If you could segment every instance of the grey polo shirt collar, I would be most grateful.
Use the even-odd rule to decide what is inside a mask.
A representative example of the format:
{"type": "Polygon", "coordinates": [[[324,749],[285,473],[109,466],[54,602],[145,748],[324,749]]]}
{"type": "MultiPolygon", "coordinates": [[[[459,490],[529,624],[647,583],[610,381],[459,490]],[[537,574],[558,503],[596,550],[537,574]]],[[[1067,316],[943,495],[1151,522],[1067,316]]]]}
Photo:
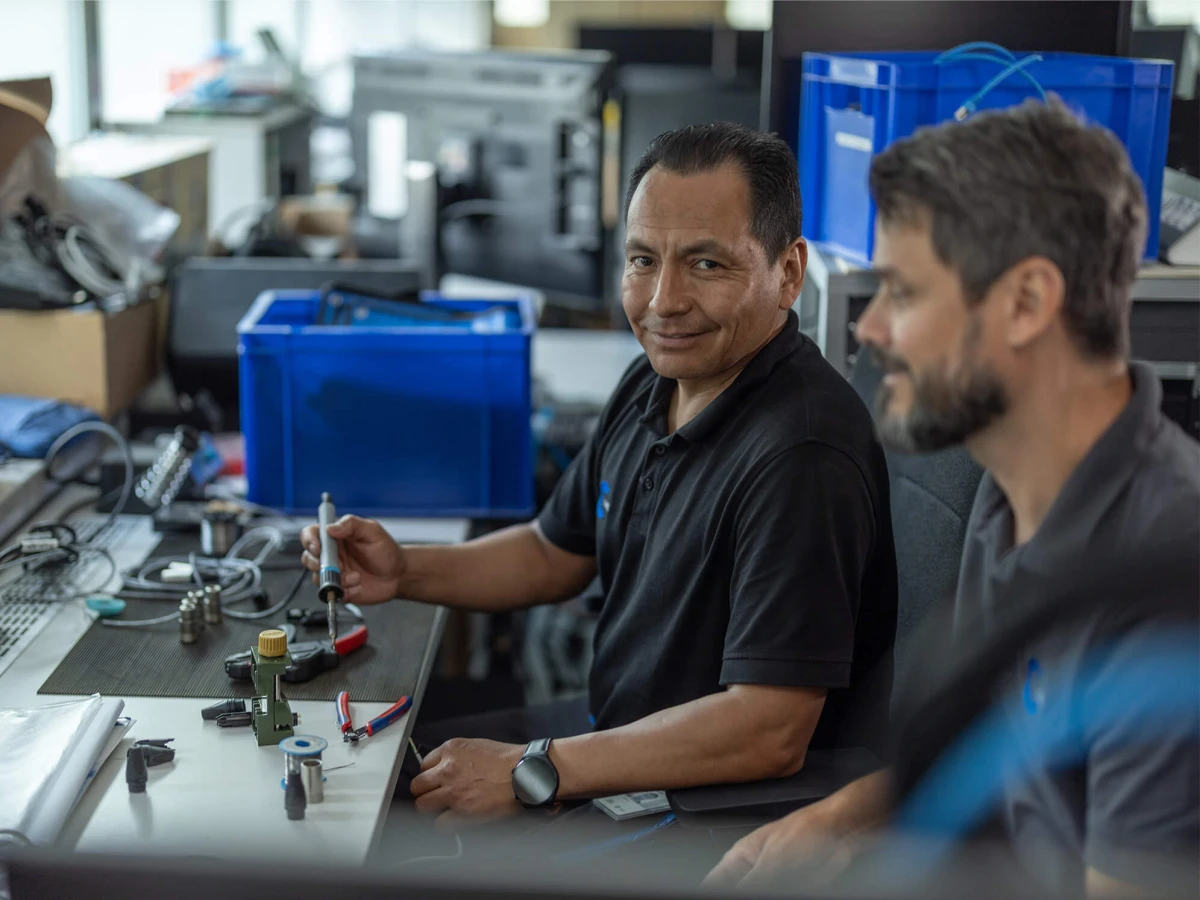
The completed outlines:
{"type": "Polygon", "coordinates": [[[1088,544],[1097,524],[1141,464],[1142,457],[1164,425],[1161,410],[1162,389],[1156,373],[1147,364],[1134,362],[1129,368],[1133,389],[1129,403],[1086,455],[1068,479],[1033,538],[1020,548],[1013,548],[1014,523],[1008,500],[989,474],[981,483],[982,514],[977,532],[996,553],[995,564],[1002,569],[1014,564],[1017,556],[1029,567],[1040,570],[1042,562],[1050,564],[1088,544]]]}
{"type": "MultiPolygon", "coordinates": [[[[779,362],[789,357],[801,340],[798,317],[794,310],[789,310],[782,330],[763,347],[749,362],[731,385],[719,395],[695,418],[676,431],[675,435],[691,443],[700,442],[717,429],[744,400],[751,391],[766,380],[779,362]]],[[[645,412],[638,421],[662,437],[668,436],[668,414],[676,383],[674,379],[658,376],[652,386],[645,412]]]]}

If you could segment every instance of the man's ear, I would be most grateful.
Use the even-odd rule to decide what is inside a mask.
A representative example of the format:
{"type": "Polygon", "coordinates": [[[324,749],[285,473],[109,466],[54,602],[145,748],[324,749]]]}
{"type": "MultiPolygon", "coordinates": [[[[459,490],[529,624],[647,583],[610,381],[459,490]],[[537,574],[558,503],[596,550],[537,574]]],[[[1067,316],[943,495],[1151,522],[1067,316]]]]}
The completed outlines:
{"type": "Polygon", "coordinates": [[[1062,310],[1065,299],[1065,281],[1059,267],[1049,259],[1042,257],[1030,257],[1013,266],[1000,280],[999,285],[1006,295],[1004,328],[1007,342],[1012,349],[1024,348],[1039,338],[1055,325],[1062,310]]]}
{"type": "Polygon", "coordinates": [[[807,243],[803,238],[799,238],[786,248],[782,255],[783,277],[780,288],[779,308],[784,310],[790,309],[798,297],[803,287],[807,267],[808,255],[807,243]]]}

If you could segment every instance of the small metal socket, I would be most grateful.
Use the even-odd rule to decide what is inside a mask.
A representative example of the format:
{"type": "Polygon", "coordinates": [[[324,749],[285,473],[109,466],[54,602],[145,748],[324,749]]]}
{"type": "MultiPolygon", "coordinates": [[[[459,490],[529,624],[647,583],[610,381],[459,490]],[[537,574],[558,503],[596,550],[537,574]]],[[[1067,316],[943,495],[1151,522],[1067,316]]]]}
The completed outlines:
{"type": "Polygon", "coordinates": [[[192,592],[181,601],[179,608],[180,640],[181,644],[191,644],[197,641],[204,626],[204,622],[201,611],[194,592],[192,592]]]}
{"type": "Polygon", "coordinates": [[[210,557],[224,557],[243,533],[237,513],[227,510],[215,510],[206,513],[201,522],[201,546],[203,554],[210,557]]]}
{"type": "Polygon", "coordinates": [[[206,623],[212,625],[221,624],[223,620],[222,595],[222,589],[220,585],[213,584],[205,587],[203,594],[203,618],[206,623]]]}
{"type": "Polygon", "coordinates": [[[300,761],[302,780],[308,804],[315,804],[323,802],[323,768],[320,758],[306,758],[300,761]]]}

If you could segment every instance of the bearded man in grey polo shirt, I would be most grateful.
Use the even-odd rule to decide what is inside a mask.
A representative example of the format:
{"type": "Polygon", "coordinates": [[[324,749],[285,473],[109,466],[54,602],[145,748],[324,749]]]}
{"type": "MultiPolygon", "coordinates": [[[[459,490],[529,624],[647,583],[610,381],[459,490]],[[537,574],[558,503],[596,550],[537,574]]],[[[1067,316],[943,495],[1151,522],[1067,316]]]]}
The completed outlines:
{"type": "MultiPolygon", "coordinates": [[[[957,622],[995,629],[1014,609],[1046,597],[1049,585],[1103,564],[1136,565],[1150,555],[1190,574],[1200,569],[1200,447],[1160,413],[1161,387],[1151,368],[1128,360],[1131,291],[1144,250],[1147,216],[1142,187],[1120,142],[1108,131],[1082,124],[1059,102],[979,115],[964,123],[925,129],[878,155],[871,168],[871,190],[879,210],[874,264],[882,287],[857,324],[856,334],[885,370],[876,419],[886,444],[911,452],[926,452],[961,443],[986,470],[968,526],[955,608],[957,622]]],[[[1076,734],[1072,766],[1023,752],[1024,771],[1005,785],[995,816],[1021,867],[1052,892],[1126,893],[1180,863],[1189,872],[1200,849],[1200,692],[1193,683],[1162,683],[1104,708],[1103,721],[1084,722],[1076,734]],[[1165,691],[1184,697],[1181,711],[1169,717],[1151,715],[1165,691]]],[[[1172,638],[1192,655],[1199,644],[1194,588],[1150,580],[1127,602],[1102,604],[1081,624],[1055,624],[1013,664],[1003,719],[1010,745],[1021,753],[1033,746],[1046,721],[1079,714],[1097,685],[1115,684],[1172,638]],[[1174,605],[1149,600],[1174,593],[1174,605]]],[[[834,846],[847,851],[847,838],[887,823],[891,815],[890,779],[886,769],[750,835],[731,850],[710,880],[745,883],[784,874],[834,846]]]]}

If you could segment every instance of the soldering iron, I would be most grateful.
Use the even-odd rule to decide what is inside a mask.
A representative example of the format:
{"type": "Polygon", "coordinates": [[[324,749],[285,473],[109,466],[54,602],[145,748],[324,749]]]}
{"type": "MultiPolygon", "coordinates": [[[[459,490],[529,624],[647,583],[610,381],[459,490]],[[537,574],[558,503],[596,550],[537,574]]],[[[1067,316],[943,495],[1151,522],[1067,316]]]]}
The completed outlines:
{"type": "Polygon", "coordinates": [[[328,535],[328,528],[336,519],[336,511],[330,493],[322,493],[318,514],[321,541],[318,598],[327,605],[328,629],[330,640],[336,644],[337,639],[336,602],[340,602],[344,597],[339,566],[339,556],[337,542],[328,535]]]}

